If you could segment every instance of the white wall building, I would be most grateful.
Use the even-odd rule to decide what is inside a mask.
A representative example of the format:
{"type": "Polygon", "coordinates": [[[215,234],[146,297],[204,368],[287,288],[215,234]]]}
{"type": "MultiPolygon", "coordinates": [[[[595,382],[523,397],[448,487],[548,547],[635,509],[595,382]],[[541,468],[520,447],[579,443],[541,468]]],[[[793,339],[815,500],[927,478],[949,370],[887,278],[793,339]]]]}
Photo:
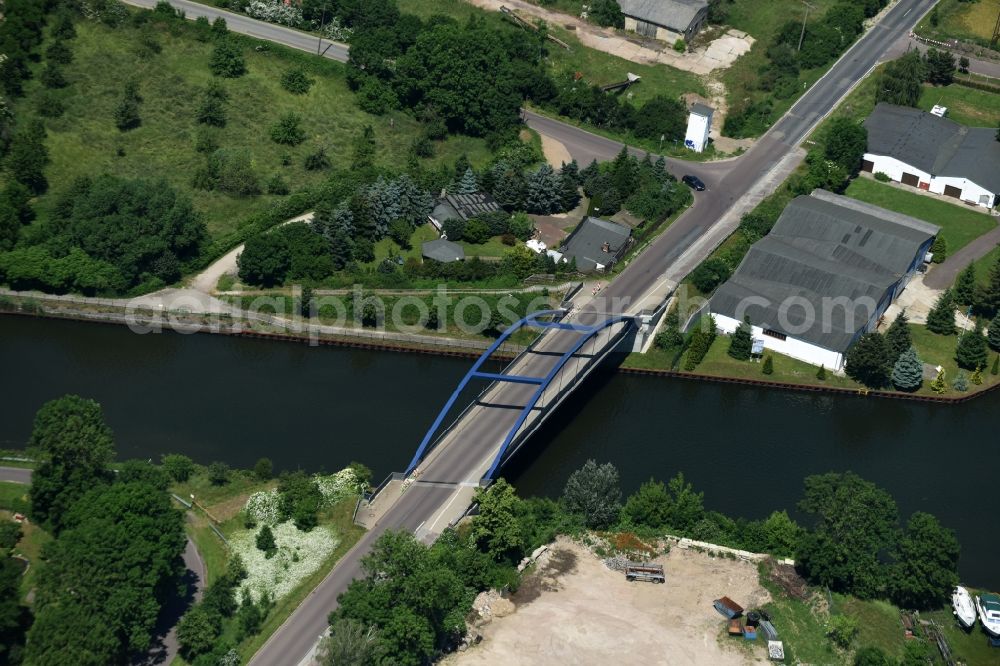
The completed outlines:
{"type": "Polygon", "coordinates": [[[708,7],[708,0],[619,0],[619,4],[624,17],[624,29],[641,35],[673,44],[680,38],[689,43],[707,19],[708,7]]]}
{"type": "Polygon", "coordinates": [[[751,323],[755,340],[761,341],[765,349],[836,371],[842,370],[846,352],[860,336],[876,327],[880,318],[919,267],[939,228],[926,222],[818,189],[809,196],[800,196],[790,202],[769,234],[753,245],[731,278],[717,290],[707,306],[719,329],[730,334],[746,317],[751,323]]]}
{"type": "Polygon", "coordinates": [[[922,190],[955,198],[970,204],[990,208],[1000,203],[1000,142],[996,141],[996,128],[969,128],[948,119],[908,107],[880,104],[864,123],[868,133],[868,150],[863,157],[862,170],[874,173],[884,173],[894,181],[922,190]]]}
{"type": "Polygon", "coordinates": [[[685,137],[685,146],[696,152],[703,152],[708,143],[714,109],[705,105],[698,103],[691,105],[685,137]]]}

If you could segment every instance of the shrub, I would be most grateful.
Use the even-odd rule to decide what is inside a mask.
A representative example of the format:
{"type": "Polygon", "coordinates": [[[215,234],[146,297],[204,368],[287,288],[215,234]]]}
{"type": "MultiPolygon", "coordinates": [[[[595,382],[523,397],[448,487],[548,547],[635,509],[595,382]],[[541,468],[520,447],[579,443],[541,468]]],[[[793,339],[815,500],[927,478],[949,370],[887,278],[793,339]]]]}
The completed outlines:
{"type": "Polygon", "coordinates": [[[308,92],[314,81],[310,79],[303,69],[298,68],[285,71],[281,78],[281,84],[284,89],[294,94],[304,94],[308,92]]]}
{"type": "Polygon", "coordinates": [[[697,289],[704,294],[710,293],[730,276],[730,268],[722,258],[712,257],[702,262],[691,274],[691,278],[692,282],[697,289]]]}
{"type": "Polygon", "coordinates": [[[289,113],[282,116],[277,123],[272,126],[270,130],[270,136],[274,142],[285,145],[297,145],[303,142],[306,137],[306,133],[301,127],[301,117],[294,113],[289,113]]]}
{"type": "Polygon", "coordinates": [[[66,87],[68,83],[62,71],[62,68],[56,64],[50,61],[43,69],[40,76],[41,83],[47,88],[53,89],[66,87]]]}
{"type": "Polygon", "coordinates": [[[271,479],[273,474],[273,466],[272,461],[268,458],[264,457],[259,459],[254,466],[254,474],[257,479],[261,481],[266,481],[271,479]]]}
{"type": "Polygon", "coordinates": [[[849,648],[859,633],[859,624],[857,619],[852,616],[839,614],[831,617],[827,634],[831,641],[835,643],[839,648],[845,649],[849,648]]]}
{"type": "Polygon", "coordinates": [[[323,147],[318,147],[315,151],[306,156],[304,163],[305,170],[313,171],[324,170],[330,168],[331,164],[329,159],[323,147]]]}
{"type": "Polygon", "coordinates": [[[208,479],[212,485],[221,486],[229,482],[229,475],[230,471],[229,467],[226,463],[217,461],[210,464],[207,469],[208,479]]]}
{"type": "Polygon", "coordinates": [[[764,358],[762,365],[762,374],[767,375],[773,374],[773,359],[771,355],[767,354],[764,358]]]}
{"type": "Polygon", "coordinates": [[[891,182],[891,177],[887,174],[883,172],[876,172],[874,175],[875,180],[882,182],[891,182]]]}
{"type": "Polygon", "coordinates": [[[290,190],[289,186],[281,176],[280,174],[274,174],[267,184],[267,190],[269,194],[278,195],[285,195],[289,194],[290,190]]]}
{"type": "MultiPolygon", "coordinates": [[[[219,41],[216,45],[210,59],[210,70],[217,76],[228,78],[238,78],[246,72],[246,67],[241,47],[234,40],[226,38],[219,41]]],[[[222,30],[226,30],[224,20],[219,17],[213,26],[213,31],[218,32],[217,26],[221,23],[222,30]]]]}
{"type": "Polygon", "coordinates": [[[680,53],[684,53],[687,49],[686,41],[682,38],[679,38],[674,42],[673,47],[674,50],[680,53]]]}
{"type": "Polygon", "coordinates": [[[184,482],[189,479],[194,470],[194,463],[189,457],[179,454],[168,454],[161,457],[161,463],[166,473],[174,480],[178,482],[184,482]]]}
{"type": "Polygon", "coordinates": [[[509,233],[506,233],[501,235],[500,239],[502,244],[508,246],[512,246],[516,245],[516,239],[514,235],[509,233]]]}

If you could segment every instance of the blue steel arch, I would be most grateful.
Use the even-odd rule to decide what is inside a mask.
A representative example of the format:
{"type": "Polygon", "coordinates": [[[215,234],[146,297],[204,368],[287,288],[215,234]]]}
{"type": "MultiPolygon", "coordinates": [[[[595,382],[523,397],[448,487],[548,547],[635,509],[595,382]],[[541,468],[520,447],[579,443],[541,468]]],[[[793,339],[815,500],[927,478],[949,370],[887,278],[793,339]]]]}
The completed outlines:
{"type": "Polygon", "coordinates": [[[492,478],[499,467],[507,450],[538,401],[567,362],[592,338],[605,329],[623,322],[635,325],[635,317],[623,315],[612,317],[595,326],[589,326],[552,321],[539,321],[539,317],[563,314],[564,310],[548,310],[532,313],[512,325],[480,356],[460,382],[424,437],[405,473],[409,475],[419,464],[445,417],[452,408],[461,393],[474,378],[537,385],[538,387],[519,415],[517,420],[506,436],[494,461],[484,478],[492,478]],[[563,354],[545,377],[533,377],[482,372],[480,368],[511,335],[526,326],[577,331],[582,334],[572,347],[563,354]]]}

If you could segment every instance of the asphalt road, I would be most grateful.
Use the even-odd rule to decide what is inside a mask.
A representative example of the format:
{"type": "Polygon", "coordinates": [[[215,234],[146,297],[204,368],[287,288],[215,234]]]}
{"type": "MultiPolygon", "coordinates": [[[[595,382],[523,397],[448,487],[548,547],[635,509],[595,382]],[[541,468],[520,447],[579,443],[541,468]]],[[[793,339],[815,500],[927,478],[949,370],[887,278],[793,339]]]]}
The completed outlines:
{"type": "MultiPolygon", "coordinates": [[[[300,31],[250,18],[244,14],[236,13],[188,0],[169,0],[171,5],[184,12],[186,18],[193,20],[203,16],[212,21],[219,17],[225,18],[228,30],[305,51],[320,54],[327,58],[343,62],[348,61],[349,49],[348,45],[324,39],[300,31]]],[[[123,0],[126,4],[151,9],[156,6],[158,0],[123,0]]]]}
{"type": "MultiPolygon", "coordinates": [[[[147,655],[134,661],[134,665],[149,666],[156,664],[168,664],[177,656],[178,648],[176,637],[176,627],[181,615],[188,606],[192,598],[199,599],[206,580],[206,570],[204,562],[193,542],[188,539],[182,556],[187,570],[184,578],[189,584],[190,593],[187,599],[178,599],[165,607],[157,626],[152,647],[147,655]]],[[[29,485],[31,481],[32,469],[5,467],[0,467],[0,481],[29,485]]]]}

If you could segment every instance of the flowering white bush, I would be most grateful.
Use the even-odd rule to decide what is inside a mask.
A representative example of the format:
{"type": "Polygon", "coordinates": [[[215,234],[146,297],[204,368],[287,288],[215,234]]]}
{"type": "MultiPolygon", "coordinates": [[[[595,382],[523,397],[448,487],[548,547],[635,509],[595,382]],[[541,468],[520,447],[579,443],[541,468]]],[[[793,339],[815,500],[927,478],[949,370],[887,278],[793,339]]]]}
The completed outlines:
{"type": "Polygon", "coordinates": [[[353,33],[353,29],[343,25],[339,17],[335,16],[324,25],[320,22],[317,26],[317,28],[321,27],[326,38],[336,41],[344,42],[348,42],[353,33]]]}
{"type": "Polygon", "coordinates": [[[303,19],[301,10],[295,4],[287,3],[282,0],[251,0],[244,8],[245,13],[254,18],[289,26],[298,26],[303,19]]]}
{"type": "Polygon", "coordinates": [[[279,507],[280,499],[277,490],[271,490],[267,491],[263,491],[252,494],[248,499],[245,506],[245,510],[249,517],[259,525],[275,525],[280,519],[280,511],[279,507]]]}
{"type": "Polygon", "coordinates": [[[256,548],[256,529],[239,530],[229,538],[233,553],[240,556],[247,571],[247,576],[243,581],[236,597],[241,598],[245,589],[255,601],[259,601],[263,592],[268,592],[275,602],[287,595],[305,579],[319,569],[322,564],[337,546],[340,541],[335,528],[323,524],[307,532],[299,531],[292,522],[284,522],[272,527],[277,551],[271,558],[267,558],[264,552],[256,548]]]}
{"type": "Polygon", "coordinates": [[[357,495],[360,491],[360,483],[352,468],[346,468],[336,473],[326,476],[315,475],[315,480],[323,497],[324,506],[330,506],[350,496],[357,495]]]}

